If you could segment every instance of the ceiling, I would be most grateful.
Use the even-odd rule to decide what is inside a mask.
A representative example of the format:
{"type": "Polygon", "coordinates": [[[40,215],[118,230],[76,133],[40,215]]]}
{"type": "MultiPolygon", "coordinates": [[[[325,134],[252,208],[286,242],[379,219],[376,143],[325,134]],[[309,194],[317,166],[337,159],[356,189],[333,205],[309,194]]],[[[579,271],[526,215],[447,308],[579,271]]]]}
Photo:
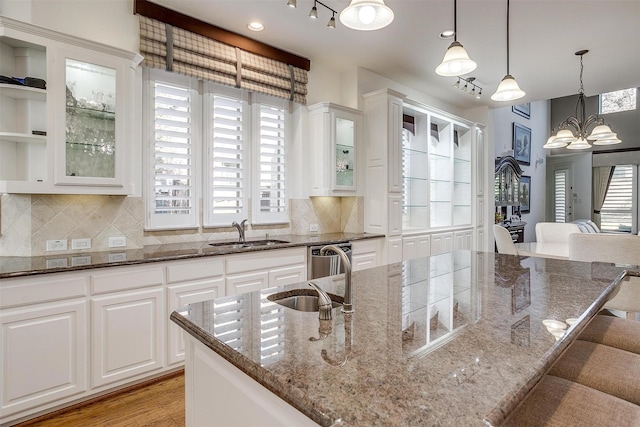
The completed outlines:
{"type": "MultiPolygon", "coordinates": [[[[335,30],[325,27],[331,15],[330,11],[318,5],[319,20],[307,18],[314,0],[297,0],[298,8],[286,7],[286,0],[152,0],[153,2],[220,27],[310,59],[312,70],[315,62],[339,71],[362,67],[463,109],[485,106],[500,107],[506,105],[489,99],[506,73],[506,0],[458,0],[458,39],[479,67],[470,74],[483,89],[480,101],[453,87],[456,78],[437,76],[434,71],[451,41],[438,38],[441,31],[453,28],[453,0],[384,0],[396,17],[390,26],[376,31],[357,31],[341,26],[339,20],[335,30]],[[249,21],[260,21],[266,28],[258,33],[247,30],[249,21]]],[[[583,48],[590,52],[584,56],[584,85],[587,96],[614,90],[640,86],[640,0],[512,0],[510,6],[510,72],[528,95],[515,103],[550,99],[575,94],[579,88],[579,58],[573,54],[583,48]]],[[[323,3],[339,12],[349,4],[349,0],[322,0],[323,3]]]]}

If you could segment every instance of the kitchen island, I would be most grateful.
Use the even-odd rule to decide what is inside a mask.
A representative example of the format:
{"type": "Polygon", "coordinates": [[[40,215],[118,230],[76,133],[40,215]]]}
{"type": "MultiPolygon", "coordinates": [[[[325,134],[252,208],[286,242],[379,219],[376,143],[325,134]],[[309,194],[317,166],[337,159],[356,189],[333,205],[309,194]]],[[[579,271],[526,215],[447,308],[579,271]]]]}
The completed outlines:
{"type": "MultiPolygon", "coordinates": [[[[368,426],[451,425],[499,425],[586,325],[616,288],[626,271],[611,264],[577,262],[464,251],[458,251],[353,273],[353,314],[344,314],[334,307],[332,321],[319,320],[318,313],[298,311],[272,301],[275,294],[309,286],[305,283],[188,305],[172,313],[170,318],[189,333],[186,367],[187,426],[196,426],[216,422],[215,417],[248,425],[243,416],[258,407],[232,397],[246,389],[248,379],[258,388],[320,425],[368,426]],[[543,319],[565,320],[579,318],[558,341],[542,324],[543,319]],[[214,383],[212,378],[228,380],[214,383]]],[[[340,296],[344,293],[342,276],[313,280],[327,292],[340,296]]],[[[278,420],[280,408],[263,402],[266,420],[278,420]]],[[[282,425],[294,425],[285,413],[281,416],[282,425]]]]}

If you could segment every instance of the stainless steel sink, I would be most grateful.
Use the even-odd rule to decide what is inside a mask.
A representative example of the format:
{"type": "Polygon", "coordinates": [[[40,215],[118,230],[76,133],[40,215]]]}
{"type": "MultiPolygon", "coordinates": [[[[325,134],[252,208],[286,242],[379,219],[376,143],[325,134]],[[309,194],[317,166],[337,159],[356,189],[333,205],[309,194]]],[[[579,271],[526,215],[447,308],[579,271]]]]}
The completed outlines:
{"type": "MultiPolygon", "coordinates": [[[[276,293],[268,296],[267,299],[271,301],[292,309],[305,312],[318,312],[319,308],[318,301],[319,299],[316,291],[312,289],[294,289],[294,290],[276,293]]],[[[343,297],[329,293],[328,294],[332,301],[332,308],[340,307],[342,305],[343,297]]]]}
{"type": "Polygon", "coordinates": [[[225,242],[211,243],[208,245],[216,247],[234,249],[255,247],[266,246],[270,246],[278,244],[287,243],[291,243],[286,241],[273,239],[269,239],[265,240],[248,241],[241,243],[236,241],[230,242],[225,242]]]}

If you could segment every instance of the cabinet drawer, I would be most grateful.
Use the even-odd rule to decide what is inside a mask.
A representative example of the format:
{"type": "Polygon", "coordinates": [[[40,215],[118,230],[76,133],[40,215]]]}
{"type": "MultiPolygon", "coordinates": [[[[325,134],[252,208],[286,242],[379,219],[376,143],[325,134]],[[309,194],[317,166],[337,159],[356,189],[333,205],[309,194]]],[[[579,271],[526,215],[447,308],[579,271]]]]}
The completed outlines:
{"type": "Polygon", "coordinates": [[[302,264],[306,263],[306,248],[294,248],[290,249],[266,250],[249,254],[235,255],[227,257],[226,268],[226,274],[233,274],[257,270],[267,270],[278,267],[302,264]]]}
{"type": "Polygon", "coordinates": [[[224,275],[224,260],[220,258],[207,257],[202,259],[191,261],[175,262],[170,264],[166,267],[167,279],[167,283],[175,283],[207,278],[212,277],[218,277],[224,275]]]}
{"type": "Polygon", "coordinates": [[[307,276],[306,264],[279,268],[269,271],[269,287],[283,286],[303,282],[305,281],[307,276]]]}
{"type": "Polygon", "coordinates": [[[85,296],[87,292],[88,275],[82,274],[66,274],[49,274],[45,275],[11,279],[3,279],[0,288],[0,308],[4,308],[38,303],[52,301],[63,300],[85,296]]]}
{"type": "Polygon", "coordinates": [[[260,290],[268,287],[269,275],[268,271],[261,271],[258,272],[228,276],[226,281],[227,295],[236,295],[260,290]]]}
{"type": "Polygon", "coordinates": [[[94,273],[91,278],[91,292],[93,295],[152,286],[162,285],[164,280],[163,268],[154,266],[150,268],[146,267],[122,268],[122,267],[110,269],[104,272],[94,273]]]}

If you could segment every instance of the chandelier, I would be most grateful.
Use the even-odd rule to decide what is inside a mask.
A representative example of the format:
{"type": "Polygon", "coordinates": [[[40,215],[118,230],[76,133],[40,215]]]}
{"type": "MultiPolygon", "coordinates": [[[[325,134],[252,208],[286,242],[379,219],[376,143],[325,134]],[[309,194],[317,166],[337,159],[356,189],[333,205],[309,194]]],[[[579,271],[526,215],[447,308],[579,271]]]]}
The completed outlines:
{"type": "Polygon", "coordinates": [[[580,88],[575,112],[575,116],[571,116],[564,120],[558,127],[558,133],[553,130],[551,135],[543,147],[549,149],[566,147],[567,149],[578,150],[591,148],[591,144],[587,141],[593,141],[592,145],[610,145],[622,142],[606,123],[605,125],[603,118],[596,114],[592,114],[586,117],[586,110],[583,83],[583,57],[589,50],[581,50],[574,53],[580,57],[580,88]],[[595,125],[590,134],[588,130],[592,125],[595,125]]]}

